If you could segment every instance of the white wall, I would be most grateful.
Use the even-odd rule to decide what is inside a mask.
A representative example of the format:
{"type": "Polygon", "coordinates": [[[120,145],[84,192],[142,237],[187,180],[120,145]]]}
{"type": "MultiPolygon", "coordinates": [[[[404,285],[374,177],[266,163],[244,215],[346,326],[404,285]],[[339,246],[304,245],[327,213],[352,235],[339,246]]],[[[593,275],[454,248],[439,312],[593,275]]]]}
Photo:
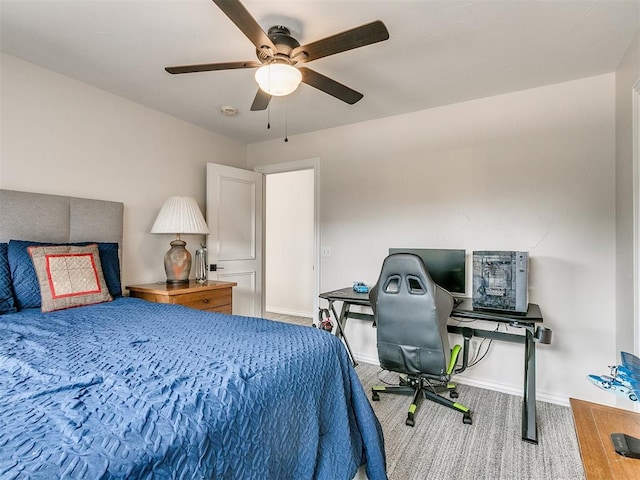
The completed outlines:
{"type": "Polygon", "coordinates": [[[265,233],[265,309],[270,312],[309,317],[313,317],[314,293],[314,171],[310,169],[270,174],[266,176],[265,215],[266,220],[265,233]]]}
{"type": "MultiPolygon", "coordinates": [[[[463,248],[469,252],[484,249],[529,251],[531,256],[530,301],[540,304],[547,326],[553,329],[553,344],[538,346],[538,397],[565,403],[570,396],[609,404],[614,398],[591,385],[584,376],[602,372],[615,356],[615,83],[614,73],[293,137],[286,144],[278,140],[248,146],[248,166],[289,161],[319,156],[321,164],[320,195],[322,245],[332,247],[334,257],[323,259],[321,267],[321,291],[350,285],[355,278],[374,283],[389,246],[463,248]]],[[[465,374],[467,382],[522,393],[523,346],[494,342],[488,358],[465,374]]],[[[375,332],[368,324],[352,321],[349,331],[351,344],[361,359],[376,359],[375,332]]]]}
{"type": "MultiPolygon", "coordinates": [[[[148,234],[164,200],[171,195],[188,195],[196,198],[204,212],[207,161],[242,167],[245,163],[245,147],[229,139],[5,54],[2,53],[0,69],[0,188],[119,201],[125,204],[123,284],[159,281],[164,279],[163,256],[168,249],[171,236],[148,234]]],[[[185,236],[192,254],[203,237],[185,236]]]]}
{"type": "Polygon", "coordinates": [[[616,300],[617,310],[616,333],[616,356],[612,363],[620,360],[618,352],[623,351],[634,352],[634,334],[637,339],[640,332],[634,332],[634,286],[633,282],[634,256],[633,236],[634,206],[633,176],[635,175],[633,164],[633,143],[632,90],[640,78],[640,32],[629,47],[616,72],[616,247],[616,300]]]}

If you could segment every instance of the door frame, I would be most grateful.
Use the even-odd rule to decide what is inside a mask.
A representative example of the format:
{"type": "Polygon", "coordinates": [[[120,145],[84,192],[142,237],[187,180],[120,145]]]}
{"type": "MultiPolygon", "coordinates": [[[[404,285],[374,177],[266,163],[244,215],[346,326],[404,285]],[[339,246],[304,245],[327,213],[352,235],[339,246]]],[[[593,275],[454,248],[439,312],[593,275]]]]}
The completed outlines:
{"type": "MultiPolygon", "coordinates": [[[[321,268],[320,253],[320,240],[321,236],[320,227],[320,157],[300,160],[259,166],[254,167],[254,171],[263,174],[263,205],[266,200],[266,175],[271,174],[313,169],[314,201],[314,219],[313,223],[314,227],[314,282],[313,280],[314,288],[313,296],[314,302],[312,315],[319,310],[320,269],[321,268]]],[[[266,285],[265,279],[266,271],[266,260],[264,252],[266,241],[266,208],[263,208],[263,218],[262,224],[264,240],[262,246],[263,250],[262,261],[262,285],[266,285]]],[[[262,289],[262,307],[264,316],[265,302],[266,288],[262,289]]],[[[317,317],[313,316],[314,324],[317,317]]]]}
{"type": "Polygon", "coordinates": [[[633,174],[633,262],[634,308],[634,353],[640,356],[640,79],[634,85],[632,89],[632,133],[633,139],[632,152],[633,174]]]}
{"type": "MultiPolygon", "coordinates": [[[[633,202],[632,212],[633,232],[632,249],[633,247],[633,303],[634,339],[633,343],[634,347],[634,354],[640,357],[640,79],[633,85],[632,92],[632,179],[633,184],[632,188],[633,202]]],[[[634,412],[640,412],[640,405],[634,402],[634,412]]]]}

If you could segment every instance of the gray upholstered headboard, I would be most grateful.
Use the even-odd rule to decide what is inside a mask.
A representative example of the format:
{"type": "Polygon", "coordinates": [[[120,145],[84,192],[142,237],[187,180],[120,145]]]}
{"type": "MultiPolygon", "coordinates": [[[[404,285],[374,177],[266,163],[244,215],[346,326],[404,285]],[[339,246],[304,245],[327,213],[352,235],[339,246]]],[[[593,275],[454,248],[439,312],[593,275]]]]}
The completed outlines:
{"type": "Polygon", "coordinates": [[[120,259],[122,259],[123,219],[123,203],[44,194],[23,192],[0,189],[0,242],[7,242],[11,239],[58,243],[94,241],[99,242],[118,242],[120,249],[120,259]]]}

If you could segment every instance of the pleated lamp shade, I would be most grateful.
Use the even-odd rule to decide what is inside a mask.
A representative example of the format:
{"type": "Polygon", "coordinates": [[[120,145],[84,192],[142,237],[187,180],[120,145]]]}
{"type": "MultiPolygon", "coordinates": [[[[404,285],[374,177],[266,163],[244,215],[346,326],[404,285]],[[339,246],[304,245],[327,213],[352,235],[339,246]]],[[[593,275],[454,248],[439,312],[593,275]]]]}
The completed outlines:
{"type": "Polygon", "coordinates": [[[165,201],[151,230],[151,233],[158,234],[208,234],[209,230],[197,203],[194,198],[183,196],[175,196],[169,198],[165,201]]]}
{"type": "Polygon", "coordinates": [[[175,196],[169,198],[165,201],[151,230],[153,234],[176,234],[178,238],[170,243],[171,247],[164,257],[164,264],[167,277],[167,283],[175,284],[188,283],[191,266],[191,255],[185,247],[187,243],[180,238],[180,234],[208,234],[209,230],[195,199],[182,196],[175,196]]]}

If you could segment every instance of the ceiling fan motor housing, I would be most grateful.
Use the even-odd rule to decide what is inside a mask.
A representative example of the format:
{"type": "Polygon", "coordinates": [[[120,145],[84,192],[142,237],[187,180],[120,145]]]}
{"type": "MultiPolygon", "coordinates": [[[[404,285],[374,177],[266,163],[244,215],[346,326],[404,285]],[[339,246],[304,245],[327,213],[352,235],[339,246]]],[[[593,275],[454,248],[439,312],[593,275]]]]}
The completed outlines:
{"type": "Polygon", "coordinates": [[[279,25],[269,27],[268,36],[278,50],[271,55],[271,48],[265,47],[256,50],[257,56],[262,63],[265,63],[273,59],[279,59],[284,60],[288,63],[293,64],[297,62],[291,60],[290,56],[294,48],[301,46],[297,40],[290,36],[290,31],[287,27],[279,25]]]}

